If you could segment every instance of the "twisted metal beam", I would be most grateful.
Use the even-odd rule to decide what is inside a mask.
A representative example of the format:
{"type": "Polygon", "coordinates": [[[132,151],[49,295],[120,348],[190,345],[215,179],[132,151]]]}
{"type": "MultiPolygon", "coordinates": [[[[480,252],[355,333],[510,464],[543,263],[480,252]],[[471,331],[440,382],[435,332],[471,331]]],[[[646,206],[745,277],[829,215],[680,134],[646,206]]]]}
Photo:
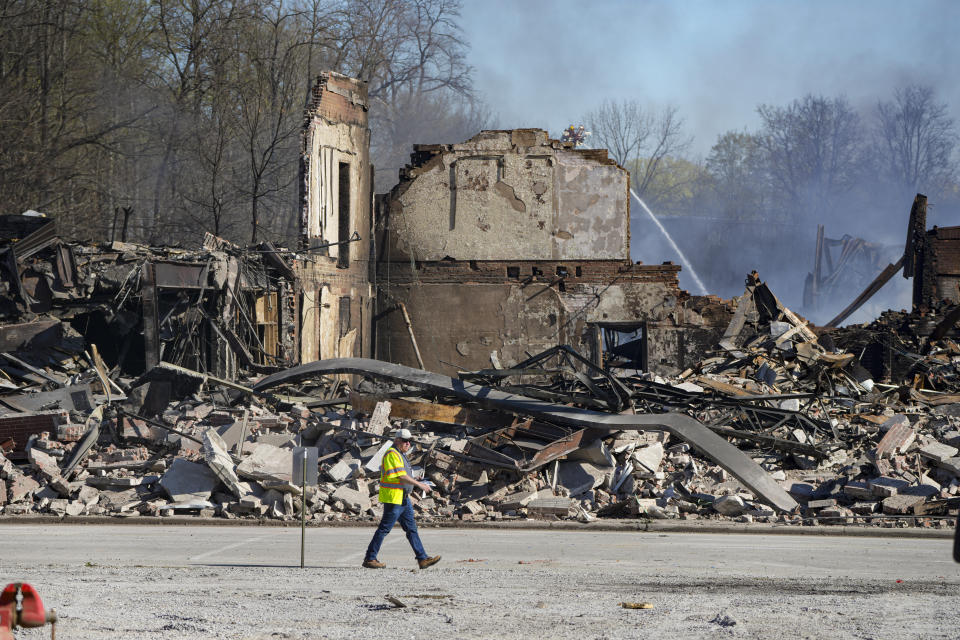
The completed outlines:
{"type": "Polygon", "coordinates": [[[744,453],[691,417],[678,413],[638,415],[609,414],[550,403],[477,385],[431,372],[371,359],[357,358],[342,358],[312,362],[267,376],[254,385],[254,391],[260,392],[284,383],[292,383],[320,375],[353,374],[413,386],[501,411],[538,418],[556,424],[580,428],[588,427],[608,431],[625,430],[663,429],[685,441],[729,472],[760,499],[779,511],[790,512],[798,506],[795,500],[757,464],[744,453]]]}

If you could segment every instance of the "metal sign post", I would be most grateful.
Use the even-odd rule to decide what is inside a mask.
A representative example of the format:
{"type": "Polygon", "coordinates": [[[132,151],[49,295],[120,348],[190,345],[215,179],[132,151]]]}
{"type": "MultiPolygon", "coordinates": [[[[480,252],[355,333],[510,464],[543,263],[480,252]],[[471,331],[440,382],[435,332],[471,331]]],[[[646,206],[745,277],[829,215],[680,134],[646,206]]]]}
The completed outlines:
{"type": "Polygon", "coordinates": [[[294,449],[292,476],[301,480],[301,546],[300,567],[305,568],[305,538],[307,505],[306,486],[316,486],[318,482],[318,456],[319,452],[316,447],[298,447],[294,449]]]}
{"type": "Polygon", "coordinates": [[[306,511],[307,506],[306,501],[306,494],[307,464],[307,452],[304,448],[302,459],[301,508],[301,548],[300,567],[304,569],[305,563],[305,533],[306,511]]]}

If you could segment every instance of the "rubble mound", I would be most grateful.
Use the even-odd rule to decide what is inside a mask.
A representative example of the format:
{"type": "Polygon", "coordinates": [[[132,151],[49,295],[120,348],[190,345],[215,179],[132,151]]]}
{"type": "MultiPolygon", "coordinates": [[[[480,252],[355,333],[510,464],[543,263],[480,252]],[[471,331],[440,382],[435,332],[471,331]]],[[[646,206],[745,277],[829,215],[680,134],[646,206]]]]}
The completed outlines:
{"type": "Polygon", "coordinates": [[[597,363],[561,346],[510,367],[460,373],[462,383],[554,407],[568,417],[560,422],[516,404],[509,411],[453,397],[426,387],[336,373],[261,388],[257,371],[228,381],[162,361],[137,379],[107,369],[97,351],[66,325],[55,338],[0,352],[0,505],[3,515],[107,516],[126,517],[189,514],[205,517],[327,521],[377,519],[379,463],[397,427],[412,429],[416,446],[409,457],[415,472],[432,483],[432,493],[411,495],[421,520],[596,519],[600,518],[713,519],[800,524],[944,525],[956,507],[960,473],[960,349],[943,326],[948,310],[932,315],[886,313],[873,325],[820,331],[784,307],[763,283],[752,279],[717,350],[672,379],[618,366],[616,352],[597,363]],[[735,445],[797,501],[791,512],[751,492],[711,450],[698,449],[667,428],[599,429],[586,416],[683,414],[735,445]]]}

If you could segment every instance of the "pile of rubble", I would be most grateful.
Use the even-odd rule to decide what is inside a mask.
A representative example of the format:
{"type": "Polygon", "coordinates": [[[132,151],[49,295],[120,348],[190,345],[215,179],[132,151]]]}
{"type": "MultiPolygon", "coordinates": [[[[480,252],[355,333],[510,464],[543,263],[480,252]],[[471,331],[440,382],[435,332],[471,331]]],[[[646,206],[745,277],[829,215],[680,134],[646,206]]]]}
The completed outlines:
{"type": "MultiPolygon", "coordinates": [[[[268,242],[247,250],[207,233],[200,248],[153,247],[117,241],[97,245],[68,241],[57,235],[57,221],[43,216],[0,216],[0,352],[8,363],[26,370],[9,372],[15,381],[31,370],[11,358],[14,350],[59,349],[73,349],[80,334],[101,349],[102,356],[122,375],[136,376],[163,360],[229,378],[240,368],[257,373],[270,373],[288,364],[293,350],[295,255],[268,242]]],[[[0,388],[11,388],[12,382],[0,379],[0,388]]],[[[55,365],[66,364],[49,351],[55,365]]]]}
{"type": "Polygon", "coordinates": [[[186,513],[229,518],[299,519],[303,510],[314,521],[377,518],[377,468],[395,427],[406,426],[416,433],[411,462],[434,486],[432,494],[412,496],[421,518],[466,521],[529,518],[677,518],[800,523],[936,523],[956,508],[960,486],[960,350],[937,322],[887,314],[871,327],[856,327],[818,334],[753,277],[737,304],[737,311],[716,351],[673,380],[619,367],[614,353],[600,366],[561,346],[508,368],[463,372],[451,387],[481,389],[479,396],[521,399],[508,409],[457,398],[436,385],[358,375],[347,368],[331,373],[232,382],[161,361],[137,379],[106,371],[96,349],[65,328],[57,342],[0,354],[0,435],[0,493],[2,514],[106,515],[124,517],[186,513]],[[665,420],[661,429],[655,419],[678,415],[730,441],[791,496],[792,509],[747,489],[741,465],[701,444],[696,448],[665,420]],[[598,416],[652,416],[651,428],[598,428],[598,416]]]}

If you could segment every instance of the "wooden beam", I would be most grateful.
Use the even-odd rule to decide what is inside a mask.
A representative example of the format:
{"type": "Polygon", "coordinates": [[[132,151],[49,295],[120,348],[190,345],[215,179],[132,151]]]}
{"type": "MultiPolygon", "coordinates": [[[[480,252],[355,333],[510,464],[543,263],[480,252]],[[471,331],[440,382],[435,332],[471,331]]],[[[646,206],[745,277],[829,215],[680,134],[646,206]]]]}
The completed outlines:
{"type": "Polygon", "coordinates": [[[155,270],[152,262],[144,263],[141,285],[141,292],[143,323],[143,331],[145,347],[145,361],[146,369],[149,370],[157,365],[160,361],[160,349],[157,292],[155,270]]]}
{"type": "Polygon", "coordinates": [[[865,303],[891,279],[905,264],[905,260],[902,256],[897,263],[888,265],[867,287],[856,299],[828,323],[824,327],[836,327],[865,303]]]}
{"type": "Polygon", "coordinates": [[[401,311],[411,339],[412,344],[420,369],[425,369],[424,364],[413,330],[412,324],[405,305],[405,304],[401,302],[397,304],[401,311]]]}
{"type": "Polygon", "coordinates": [[[414,401],[398,398],[390,398],[353,392],[350,396],[350,403],[355,411],[371,415],[378,402],[388,399],[391,404],[390,418],[397,418],[457,425],[465,425],[497,428],[510,426],[514,417],[510,415],[488,412],[460,406],[414,401]]]}

